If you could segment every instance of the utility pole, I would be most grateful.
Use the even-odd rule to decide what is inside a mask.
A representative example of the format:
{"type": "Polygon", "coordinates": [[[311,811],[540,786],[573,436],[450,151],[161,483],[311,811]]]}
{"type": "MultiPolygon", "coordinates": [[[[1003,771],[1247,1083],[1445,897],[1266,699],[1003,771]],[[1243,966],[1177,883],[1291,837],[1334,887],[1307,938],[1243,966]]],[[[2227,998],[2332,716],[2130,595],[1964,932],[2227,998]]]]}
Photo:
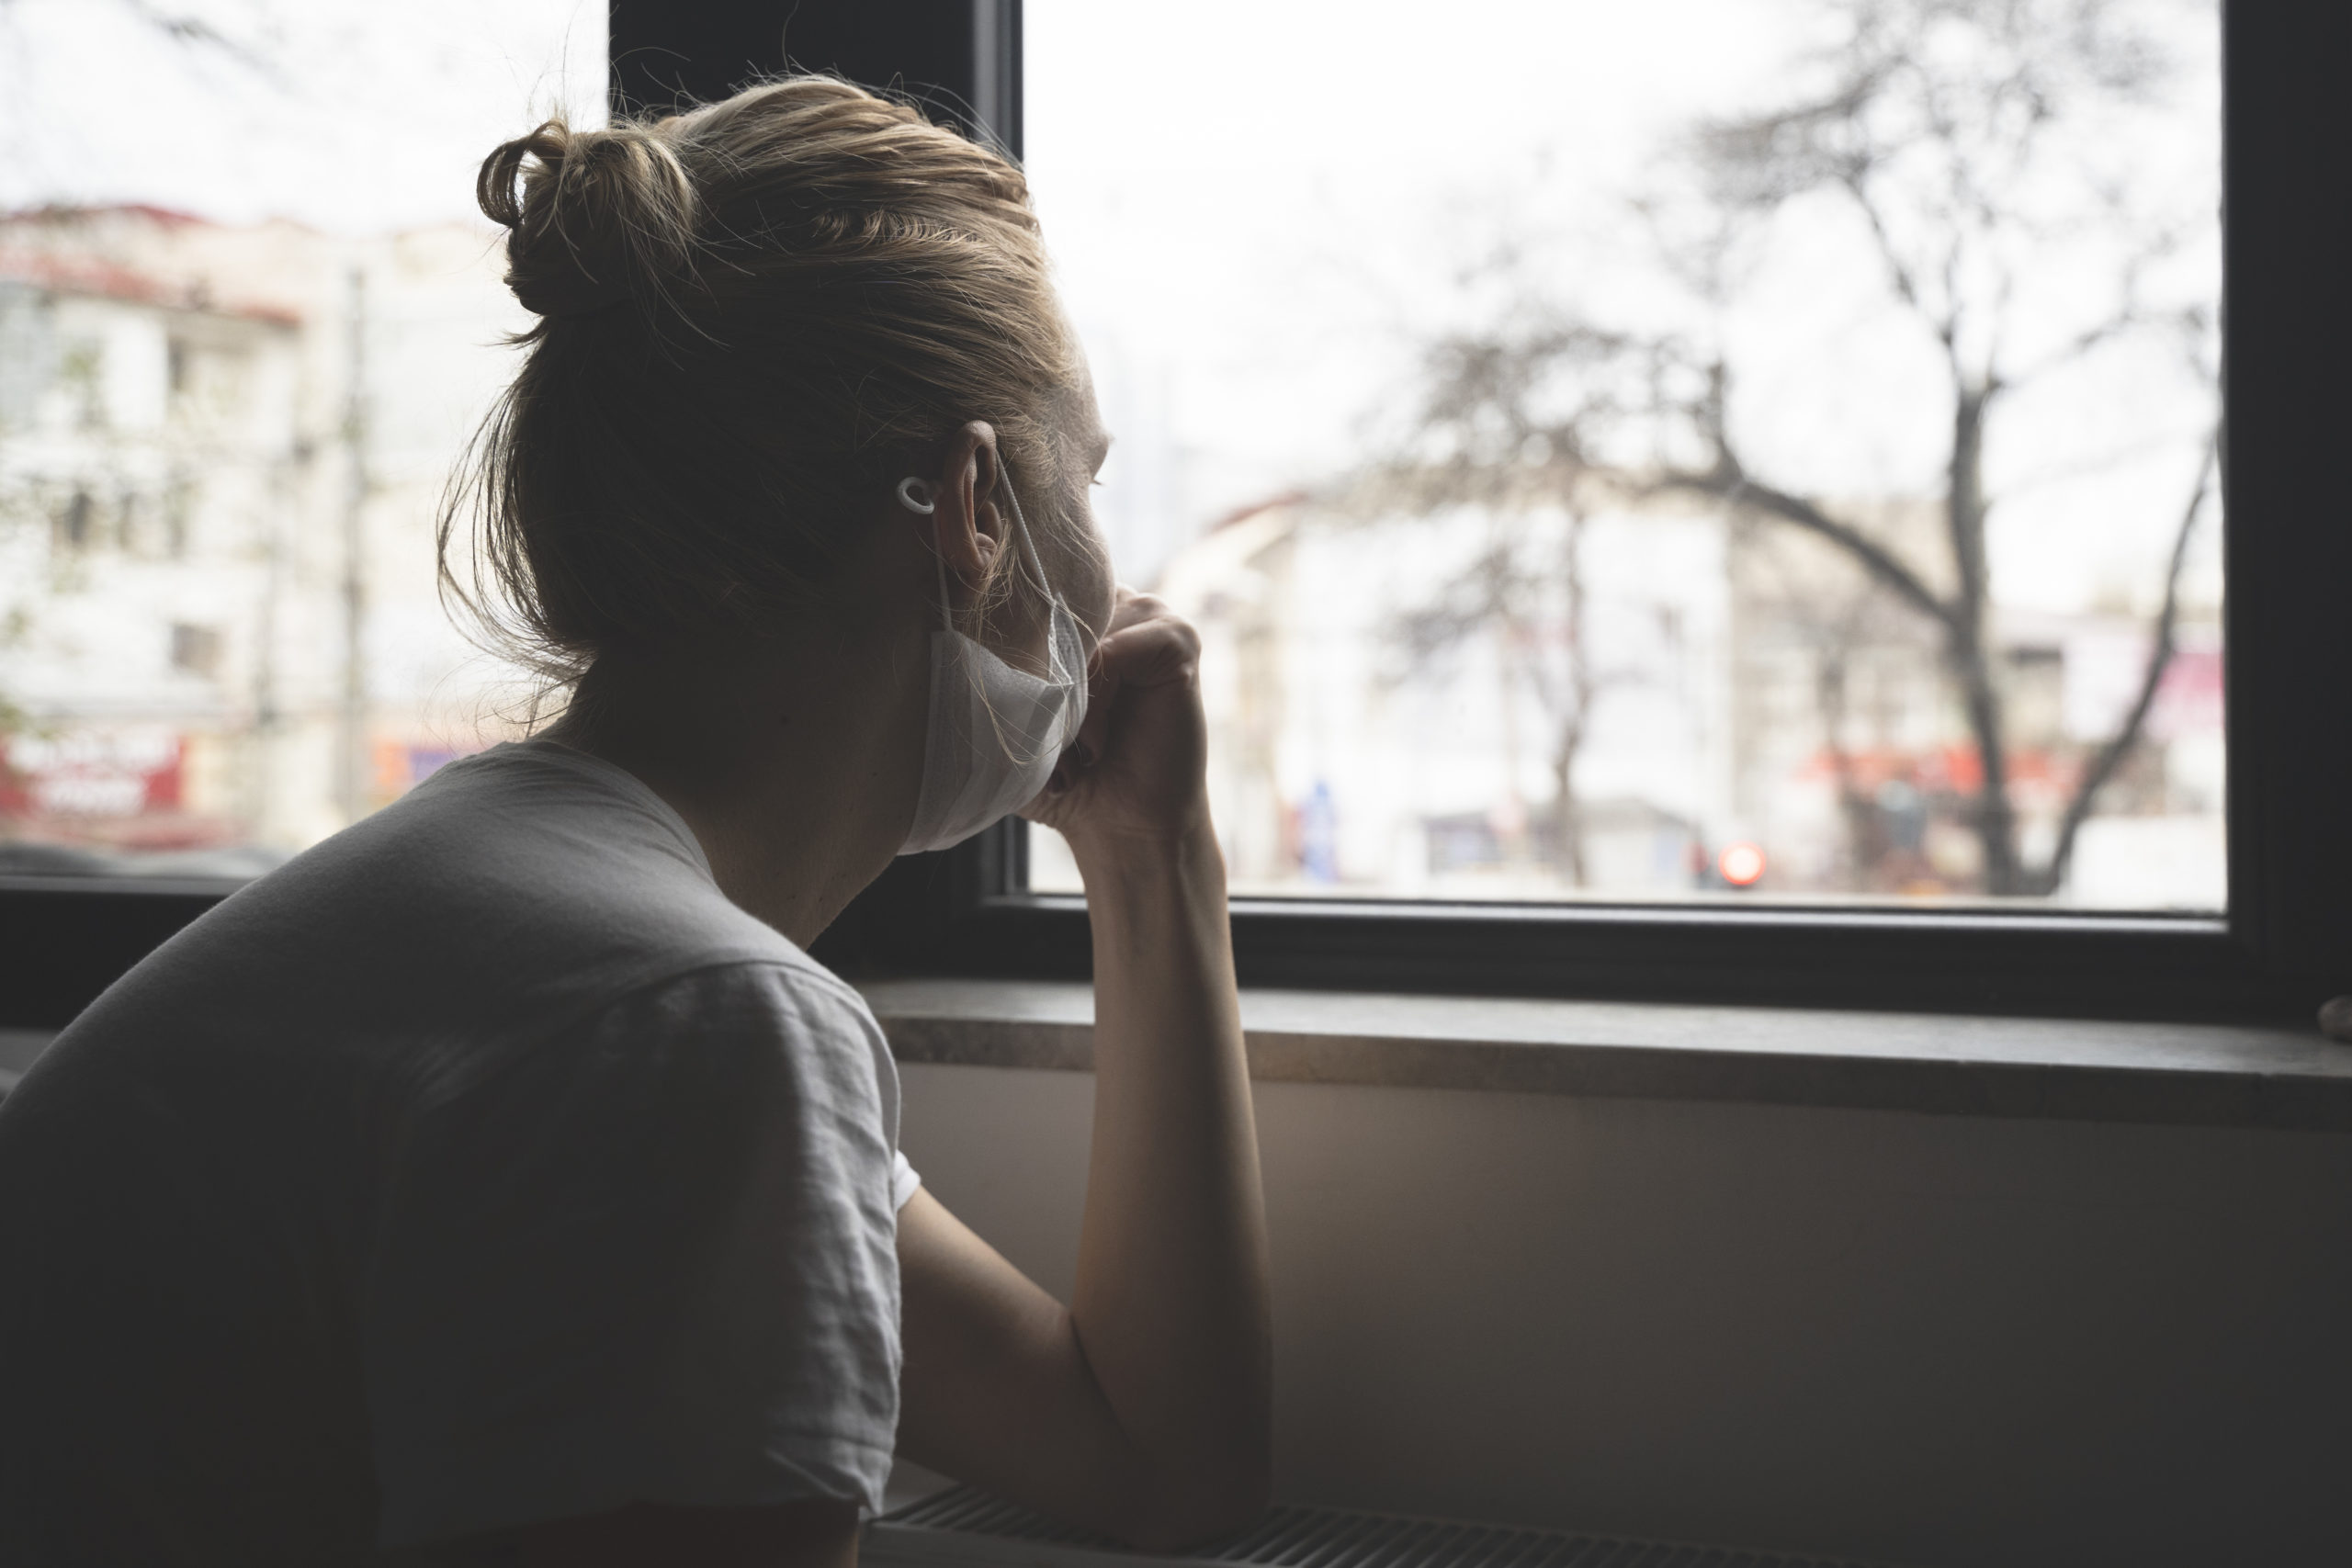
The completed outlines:
{"type": "Polygon", "coordinates": [[[262,510],[263,573],[255,617],[255,653],[253,691],[254,715],[246,797],[248,834],[260,842],[272,843],[279,838],[277,773],[283,716],[277,674],[282,599],[286,591],[288,540],[300,515],[304,478],[314,451],[306,436],[299,433],[290,448],[272,464],[267,503],[262,510]]]}
{"type": "Polygon", "coordinates": [[[349,273],[347,322],[347,396],[342,433],[345,454],[345,490],[342,533],[343,676],[336,729],[336,791],[338,807],[345,822],[356,821],[367,810],[368,765],[368,686],[365,659],[365,627],[367,609],[364,512],[370,487],[367,458],[369,411],[367,391],[367,294],[364,265],[355,265],[349,273]]]}

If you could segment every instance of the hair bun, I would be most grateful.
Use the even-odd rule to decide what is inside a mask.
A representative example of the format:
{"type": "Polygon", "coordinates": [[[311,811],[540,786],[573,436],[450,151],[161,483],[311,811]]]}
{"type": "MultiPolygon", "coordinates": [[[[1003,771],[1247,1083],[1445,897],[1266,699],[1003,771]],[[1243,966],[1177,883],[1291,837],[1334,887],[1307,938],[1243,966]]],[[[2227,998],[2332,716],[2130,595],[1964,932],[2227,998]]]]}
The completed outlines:
{"type": "Polygon", "coordinates": [[[651,127],[623,121],[603,130],[574,132],[559,118],[494,149],[480,168],[476,195],[482,212],[508,230],[506,282],[525,308],[543,317],[582,317],[628,302],[665,298],[691,267],[698,205],[693,182],[662,135],[651,127]]]}

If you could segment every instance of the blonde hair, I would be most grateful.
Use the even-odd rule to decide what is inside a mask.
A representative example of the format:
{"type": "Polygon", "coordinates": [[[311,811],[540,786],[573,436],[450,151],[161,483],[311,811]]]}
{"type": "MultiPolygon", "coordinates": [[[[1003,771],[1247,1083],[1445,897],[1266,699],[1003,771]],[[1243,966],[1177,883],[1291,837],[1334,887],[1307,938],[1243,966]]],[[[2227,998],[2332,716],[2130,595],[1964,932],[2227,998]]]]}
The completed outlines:
{"type": "Polygon", "coordinates": [[[1078,351],[1057,304],[1023,173],[1009,160],[900,104],[830,76],[779,79],[673,118],[576,132],[557,119],[496,149],[481,165],[477,195],[484,213],[507,229],[508,285],[541,320],[515,340],[526,349],[519,373],[483,424],[440,518],[443,589],[503,649],[558,682],[573,682],[604,652],[769,629],[824,607],[826,579],[853,546],[855,521],[967,420],[988,420],[1049,561],[1080,548],[1060,491],[1055,403],[1078,383],[1078,351]],[[455,570],[453,543],[470,522],[467,570],[455,570]]]}

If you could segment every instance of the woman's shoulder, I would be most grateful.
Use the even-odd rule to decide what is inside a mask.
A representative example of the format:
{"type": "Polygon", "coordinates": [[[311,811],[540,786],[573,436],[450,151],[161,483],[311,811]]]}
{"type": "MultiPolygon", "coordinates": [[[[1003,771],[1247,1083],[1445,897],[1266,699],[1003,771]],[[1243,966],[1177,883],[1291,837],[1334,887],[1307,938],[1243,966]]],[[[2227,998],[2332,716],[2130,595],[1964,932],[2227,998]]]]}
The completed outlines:
{"type": "Polygon", "coordinates": [[[716,886],[692,832],[655,795],[616,769],[548,747],[507,747],[457,763],[374,817],[327,840],[226,899],[128,975],[101,1011],[147,1031],[169,1018],[182,1032],[200,1018],[204,1032],[374,1043],[514,1040],[582,1019],[653,982],[735,964],[780,965],[820,992],[838,983],[781,934],[732,904],[716,886]]]}
{"type": "Polygon", "coordinates": [[[792,950],[787,941],[730,903],[716,886],[705,853],[684,820],[650,788],[619,767],[549,741],[503,745],[450,765],[403,799],[274,874],[293,900],[313,896],[345,906],[364,901],[396,919],[418,921],[422,939],[449,925],[493,927],[499,949],[514,960],[538,947],[608,965],[617,958],[614,944],[648,946],[689,962],[707,947],[709,958],[774,956],[792,950]]]}

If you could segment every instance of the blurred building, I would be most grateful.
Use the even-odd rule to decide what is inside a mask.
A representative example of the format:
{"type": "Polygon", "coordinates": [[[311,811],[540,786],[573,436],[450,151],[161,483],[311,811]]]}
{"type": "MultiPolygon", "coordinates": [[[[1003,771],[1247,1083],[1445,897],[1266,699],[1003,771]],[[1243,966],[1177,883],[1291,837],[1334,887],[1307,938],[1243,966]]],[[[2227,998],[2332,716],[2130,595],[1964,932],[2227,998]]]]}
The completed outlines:
{"type": "MultiPolygon", "coordinates": [[[[1158,591],[1202,631],[1212,803],[1240,890],[1435,897],[1671,899],[1736,891],[1770,897],[1968,897],[1982,892],[1982,850],[1972,826],[1978,755],[1949,682],[1938,628],[1872,584],[1846,554],[1807,534],[1683,504],[1598,507],[1574,525],[1564,516],[1364,517],[1291,495],[1225,518],[1170,560],[1158,591]],[[1426,629],[1448,604],[1456,618],[1432,641],[1426,629]]],[[[2186,620],[2143,737],[2082,828],[2061,899],[2100,907],[2219,908],[2223,896],[2219,626],[2186,620]]],[[[1994,632],[2021,853],[2030,866],[2045,863],[2082,772],[2127,712],[2144,670],[2152,630],[2145,613],[2120,607],[2066,615],[1997,614],[1994,632]]],[[[1855,513],[1940,592],[1940,514],[1926,503],[1883,503],[1855,513]]],[[[1069,885],[1071,874],[1049,843],[1035,857],[1038,886],[1069,885]]]]}
{"type": "Polygon", "coordinates": [[[1201,629],[1213,802],[1238,887],[1432,897],[1687,897],[1695,853],[1731,810],[1726,632],[1730,609],[1723,527],[1704,513],[1601,512],[1582,520],[1572,547],[1564,516],[1510,520],[1523,552],[1525,614],[1509,625],[1475,621],[1424,647],[1414,617],[1453,583],[1476,578],[1490,552],[1496,520],[1466,512],[1433,519],[1350,515],[1294,496],[1230,516],[1170,561],[1157,590],[1201,629]],[[1572,615],[1543,565],[1575,548],[1582,604],[1572,615]]]}
{"type": "Polygon", "coordinates": [[[435,510],[450,461],[506,368],[498,338],[517,323],[487,232],[456,226],[358,241],[286,223],[232,228],[149,207],[38,210],[0,220],[0,863],[32,869],[247,869],[304,846],[392,797],[452,753],[477,744],[503,678],[448,631],[433,581],[435,510]]]}

